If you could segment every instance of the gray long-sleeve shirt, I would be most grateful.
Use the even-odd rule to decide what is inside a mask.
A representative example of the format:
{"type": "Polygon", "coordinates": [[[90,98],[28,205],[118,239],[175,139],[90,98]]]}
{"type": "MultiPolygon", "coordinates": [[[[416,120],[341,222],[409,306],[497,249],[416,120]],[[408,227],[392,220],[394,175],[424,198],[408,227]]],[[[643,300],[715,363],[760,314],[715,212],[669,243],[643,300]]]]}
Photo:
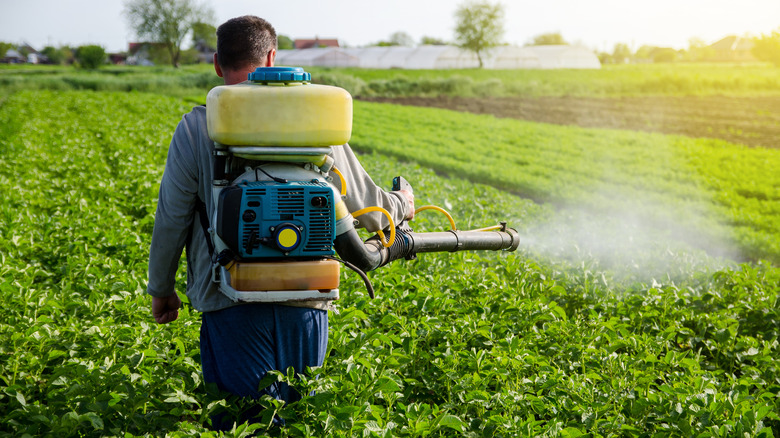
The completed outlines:
{"type": "MultiPolygon", "coordinates": [[[[204,202],[209,213],[213,212],[215,203],[212,197],[213,154],[214,146],[212,140],[208,137],[205,106],[200,106],[183,116],[172,138],[161,184],[150,251],[147,294],[157,297],[165,297],[174,293],[175,277],[182,251],[186,245],[187,267],[187,281],[186,294],[195,309],[202,312],[215,311],[238,304],[221,293],[211,279],[211,261],[205,234],[200,223],[195,207],[198,198],[204,202]]],[[[346,204],[349,211],[353,212],[368,206],[380,206],[389,212],[398,224],[408,213],[409,203],[402,194],[383,190],[377,186],[363,168],[348,145],[331,147],[336,168],[342,173],[348,190],[346,204]]],[[[370,213],[359,217],[359,225],[372,232],[388,226],[386,218],[380,213],[370,213]]],[[[340,189],[340,181],[335,181],[335,185],[340,189]]]]}

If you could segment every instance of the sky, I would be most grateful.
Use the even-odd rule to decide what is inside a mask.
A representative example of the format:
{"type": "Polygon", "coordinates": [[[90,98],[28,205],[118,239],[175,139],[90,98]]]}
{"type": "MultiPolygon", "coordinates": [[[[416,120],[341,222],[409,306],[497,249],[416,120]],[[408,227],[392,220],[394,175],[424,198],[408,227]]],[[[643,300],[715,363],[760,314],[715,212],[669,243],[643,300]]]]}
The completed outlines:
{"type": "MultiPolygon", "coordinates": [[[[594,50],[611,52],[616,43],[625,43],[635,50],[644,44],[680,49],[687,48],[692,37],[710,44],[728,35],[762,35],[780,29],[780,1],[774,0],[535,0],[499,0],[505,7],[505,43],[523,45],[542,33],[559,32],[567,42],[582,44],[594,50]]],[[[462,0],[273,0],[195,0],[212,7],[218,24],[235,16],[250,14],[263,17],[273,24],[278,33],[293,38],[337,38],[342,45],[357,47],[388,39],[395,32],[406,32],[418,43],[424,35],[450,41],[454,38],[454,12],[462,0]]],[[[123,14],[124,0],[0,0],[0,41],[15,43],[26,42],[39,50],[46,46],[98,44],[110,52],[126,51],[129,42],[137,41],[123,14]]]]}

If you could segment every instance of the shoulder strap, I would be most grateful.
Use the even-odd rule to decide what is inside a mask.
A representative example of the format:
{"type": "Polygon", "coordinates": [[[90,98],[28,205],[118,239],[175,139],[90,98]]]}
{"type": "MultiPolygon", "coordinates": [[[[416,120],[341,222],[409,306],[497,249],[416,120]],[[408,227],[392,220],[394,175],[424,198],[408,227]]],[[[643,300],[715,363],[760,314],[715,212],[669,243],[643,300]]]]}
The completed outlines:
{"type": "Polygon", "coordinates": [[[213,257],[214,251],[214,245],[211,238],[209,231],[209,219],[207,210],[206,205],[198,196],[196,200],[195,208],[199,216],[200,221],[208,247],[210,257],[213,257]]]}

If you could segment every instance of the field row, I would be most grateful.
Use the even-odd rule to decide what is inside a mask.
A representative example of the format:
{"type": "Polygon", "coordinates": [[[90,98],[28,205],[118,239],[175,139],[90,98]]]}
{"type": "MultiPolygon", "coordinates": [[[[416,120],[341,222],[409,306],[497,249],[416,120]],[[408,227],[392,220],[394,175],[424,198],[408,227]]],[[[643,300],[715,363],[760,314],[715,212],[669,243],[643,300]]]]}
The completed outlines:
{"type": "MultiPolygon", "coordinates": [[[[355,97],[436,97],[440,96],[461,97],[547,97],[554,96],[583,97],[672,96],[780,96],[780,76],[771,64],[668,64],[663,65],[614,65],[595,70],[484,70],[480,69],[458,70],[387,70],[305,67],[307,71],[312,72],[314,81],[345,87],[355,97]]],[[[119,91],[138,91],[180,96],[191,94],[203,95],[205,90],[222,83],[208,63],[179,68],[118,66],[102,68],[96,71],[79,71],[72,67],[52,66],[18,66],[0,65],[0,90],[33,89],[119,91]]]]}
{"type": "Polygon", "coordinates": [[[716,138],[732,143],[760,147],[780,148],[780,97],[669,96],[604,98],[578,97],[542,97],[532,98],[510,97],[474,98],[441,96],[437,97],[370,98],[362,99],[369,101],[439,108],[554,124],[683,135],[694,138],[716,138]]]}
{"type": "Polygon", "coordinates": [[[400,70],[396,69],[388,70],[338,68],[328,69],[309,67],[315,80],[324,74],[335,82],[341,82],[353,95],[394,97],[405,96],[514,96],[531,97],[554,96],[599,97],[656,96],[778,96],[780,92],[780,78],[775,67],[769,64],[692,64],[614,65],[592,70],[559,69],[547,70],[400,70]]]}

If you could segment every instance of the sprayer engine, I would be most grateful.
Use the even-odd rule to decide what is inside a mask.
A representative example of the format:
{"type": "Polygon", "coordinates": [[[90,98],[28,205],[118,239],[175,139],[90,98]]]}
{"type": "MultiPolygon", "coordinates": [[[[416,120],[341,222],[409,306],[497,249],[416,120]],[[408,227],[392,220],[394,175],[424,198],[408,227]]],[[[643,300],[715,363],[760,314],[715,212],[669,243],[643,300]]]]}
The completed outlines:
{"type": "Polygon", "coordinates": [[[335,236],[335,205],[333,191],[327,182],[321,179],[314,179],[310,181],[294,181],[283,183],[272,181],[245,182],[227,187],[220,192],[217,211],[216,232],[231,251],[243,260],[254,261],[265,258],[330,256],[334,254],[333,243],[335,236]]]}

